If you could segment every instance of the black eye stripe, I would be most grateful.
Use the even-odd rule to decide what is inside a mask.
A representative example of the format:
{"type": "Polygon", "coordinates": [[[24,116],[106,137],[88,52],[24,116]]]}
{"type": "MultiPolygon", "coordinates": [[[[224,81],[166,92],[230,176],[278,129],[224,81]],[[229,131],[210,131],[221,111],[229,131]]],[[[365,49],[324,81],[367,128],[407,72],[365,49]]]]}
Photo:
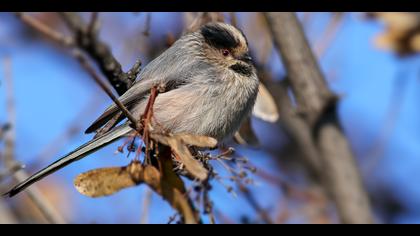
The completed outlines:
{"type": "Polygon", "coordinates": [[[229,48],[233,48],[238,47],[239,43],[237,40],[229,31],[222,27],[216,24],[208,24],[210,25],[206,25],[201,28],[201,33],[203,36],[206,42],[214,47],[221,49],[229,48]]]}

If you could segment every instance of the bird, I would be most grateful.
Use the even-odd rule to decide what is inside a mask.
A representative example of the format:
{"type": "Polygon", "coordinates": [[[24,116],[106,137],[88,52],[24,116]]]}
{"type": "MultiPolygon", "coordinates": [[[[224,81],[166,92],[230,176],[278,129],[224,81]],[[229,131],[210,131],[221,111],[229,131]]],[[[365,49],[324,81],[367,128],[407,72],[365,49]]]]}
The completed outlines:
{"type": "MultiPolygon", "coordinates": [[[[212,137],[219,141],[232,136],[239,128],[242,122],[251,112],[257,96],[259,83],[255,66],[250,55],[248,41],[243,31],[229,24],[220,22],[211,22],[201,26],[195,31],[185,33],[167,49],[143,68],[132,87],[131,87],[117,99],[136,117],[140,118],[145,109],[152,87],[164,83],[165,91],[157,96],[153,106],[153,112],[154,120],[165,130],[174,134],[183,133],[212,137]]],[[[3,195],[12,197],[36,182],[62,168],[128,135],[134,129],[116,104],[112,104],[86,129],[85,133],[97,133],[94,138],[31,176],[3,195]]]]}

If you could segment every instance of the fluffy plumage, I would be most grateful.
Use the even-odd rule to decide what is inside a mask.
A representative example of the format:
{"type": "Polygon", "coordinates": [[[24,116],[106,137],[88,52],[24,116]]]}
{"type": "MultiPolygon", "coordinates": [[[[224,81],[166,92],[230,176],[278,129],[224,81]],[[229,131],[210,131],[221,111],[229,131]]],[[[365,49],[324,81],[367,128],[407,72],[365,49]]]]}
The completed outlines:
{"type": "MultiPolygon", "coordinates": [[[[252,110],[258,91],[258,80],[255,69],[248,54],[248,43],[242,32],[230,25],[222,23],[211,23],[203,26],[197,31],[184,35],[169,48],[145,67],[139,75],[139,80],[125,93],[118,99],[133,113],[134,117],[140,117],[144,110],[149,96],[150,89],[157,84],[165,84],[167,91],[158,96],[154,105],[154,116],[163,129],[173,133],[185,133],[209,136],[221,140],[233,134],[239,127],[242,121],[252,110]]],[[[125,123],[99,136],[35,174],[27,180],[13,188],[7,195],[12,196],[18,193],[33,183],[61,168],[81,158],[126,135],[132,129],[125,123]]],[[[111,128],[116,125],[115,119],[120,120],[124,118],[116,105],[112,104],[85,132],[90,133],[96,131],[111,121],[111,128]]]]}

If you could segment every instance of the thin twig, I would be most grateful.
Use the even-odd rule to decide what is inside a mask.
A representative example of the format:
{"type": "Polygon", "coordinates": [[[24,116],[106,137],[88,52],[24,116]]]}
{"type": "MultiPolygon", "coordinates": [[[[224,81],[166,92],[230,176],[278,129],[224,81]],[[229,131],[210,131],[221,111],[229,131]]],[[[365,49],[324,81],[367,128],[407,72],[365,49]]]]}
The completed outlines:
{"type": "Polygon", "coordinates": [[[8,168],[14,166],[14,154],[16,135],[16,112],[13,91],[14,90],[12,76],[12,64],[10,56],[3,59],[4,74],[5,80],[6,100],[7,114],[7,118],[9,126],[10,126],[8,130],[5,135],[5,145],[4,160],[3,160],[5,164],[8,168]]]}
{"type": "MultiPolygon", "coordinates": [[[[32,186],[26,190],[26,192],[30,199],[41,212],[43,216],[47,219],[48,222],[55,224],[65,224],[66,222],[63,217],[59,213],[54,206],[50,203],[36,186],[32,186]]],[[[13,177],[19,183],[24,181],[29,178],[29,176],[25,171],[21,170],[21,171],[16,172],[13,177]]]]}
{"type": "Polygon", "coordinates": [[[4,136],[4,135],[6,132],[10,127],[10,125],[8,124],[4,124],[0,125],[0,140],[2,140],[4,136]]]}
{"type": "Polygon", "coordinates": [[[52,29],[48,26],[30,15],[19,12],[14,14],[16,14],[16,15],[20,20],[28,25],[35,30],[36,30],[41,33],[45,36],[62,45],[67,47],[74,46],[74,42],[72,38],[70,37],[65,36],[59,32],[53,29],[52,29]]]}
{"type": "Polygon", "coordinates": [[[150,12],[148,12],[146,13],[145,28],[142,33],[143,33],[144,36],[150,36],[151,20],[152,13],[150,12]]]}
{"type": "Polygon", "coordinates": [[[343,13],[332,13],[333,15],[330,20],[327,26],[320,39],[316,42],[314,47],[314,51],[318,58],[322,58],[325,54],[328,48],[331,44],[335,37],[336,37],[341,25],[342,25],[343,21],[343,13]]]}
{"type": "Polygon", "coordinates": [[[2,124],[4,125],[0,125],[0,140],[2,140],[5,134],[10,127],[10,125],[8,124],[2,124]]]}
{"type": "MultiPolygon", "coordinates": [[[[110,83],[120,96],[127,91],[132,85],[137,77],[138,73],[132,74],[124,73],[121,65],[113,55],[108,45],[99,39],[98,34],[92,34],[88,32],[88,25],[83,20],[78,13],[72,12],[64,12],[59,14],[67,25],[69,29],[73,31],[77,46],[89,55],[98,65],[100,69],[110,83]]],[[[130,71],[140,72],[138,64],[136,63],[130,71]]]]}
{"type": "Polygon", "coordinates": [[[229,12],[230,16],[231,25],[232,25],[237,28],[238,26],[238,22],[237,17],[235,12],[229,12]]]}
{"type": "Polygon", "coordinates": [[[384,116],[386,117],[376,137],[371,142],[372,144],[364,156],[365,162],[362,168],[366,176],[372,173],[376,166],[384,155],[384,153],[388,145],[389,139],[391,138],[397,124],[397,121],[401,115],[401,110],[403,107],[402,105],[406,96],[406,92],[409,87],[408,85],[410,81],[408,78],[406,68],[404,68],[398,72],[396,77],[394,80],[394,85],[392,88],[392,92],[390,101],[387,110],[387,114],[384,116]]]}
{"type": "MultiPolygon", "coordinates": [[[[193,21],[186,23],[190,24],[186,26],[186,30],[187,32],[191,32],[196,30],[202,25],[206,24],[210,22],[224,22],[224,17],[222,13],[220,12],[197,12],[194,19],[190,19],[193,21]]],[[[191,15],[192,18],[194,16],[189,13],[185,13],[191,15]]]]}
{"type": "Polygon", "coordinates": [[[210,200],[209,193],[210,189],[211,191],[211,186],[209,182],[209,180],[207,180],[203,185],[203,202],[205,213],[209,215],[209,219],[211,224],[216,224],[214,212],[214,203],[210,200]]]}
{"type": "Polygon", "coordinates": [[[87,28],[87,33],[93,35],[95,35],[97,32],[98,27],[99,23],[99,16],[98,18],[99,13],[97,12],[92,12],[89,24],[87,28]]]}
{"type": "Polygon", "coordinates": [[[38,20],[30,15],[22,13],[16,13],[19,19],[23,22],[52,40],[61,45],[72,49],[77,48],[81,49],[89,55],[99,66],[99,67],[110,83],[120,96],[124,93],[131,87],[140,71],[141,62],[138,60],[127,73],[124,73],[120,64],[112,54],[107,44],[99,40],[97,32],[98,18],[97,13],[93,14],[89,25],[83,22],[83,21],[77,13],[60,13],[67,26],[74,32],[74,37],[65,36],[61,33],[38,20]]]}
{"type": "Polygon", "coordinates": [[[235,221],[234,220],[230,218],[221,211],[217,209],[214,209],[215,214],[215,218],[216,216],[218,220],[221,224],[235,224],[235,221]]]}
{"type": "Polygon", "coordinates": [[[75,50],[73,54],[74,56],[91,76],[96,82],[106,93],[120,109],[124,114],[130,121],[134,128],[138,131],[140,131],[139,127],[138,122],[126,107],[118,99],[112,92],[108,85],[103,82],[99,75],[98,75],[93,67],[89,64],[88,60],[84,57],[80,51],[75,50]]]}
{"type": "Polygon", "coordinates": [[[151,204],[152,197],[152,193],[151,189],[147,189],[145,193],[144,194],[144,200],[142,206],[142,211],[140,219],[140,224],[147,224],[149,217],[149,212],[151,204]]]}
{"type": "Polygon", "coordinates": [[[255,197],[252,193],[247,187],[242,184],[239,184],[238,182],[238,186],[242,194],[244,195],[245,199],[250,205],[258,214],[263,221],[268,224],[272,224],[274,223],[271,219],[267,211],[260,206],[255,197]]]}
{"type": "Polygon", "coordinates": [[[170,224],[174,222],[179,215],[178,211],[177,213],[176,213],[173,215],[169,217],[167,224],[170,224]]]}
{"type": "Polygon", "coordinates": [[[6,167],[6,170],[0,172],[0,182],[1,182],[6,178],[10,176],[12,176],[18,171],[24,168],[26,166],[15,163],[11,163],[14,165],[6,167]]]}
{"type": "Polygon", "coordinates": [[[18,224],[19,222],[15,215],[14,216],[13,212],[8,209],[8,207],[3,199],[0,199],[0,224],[18,224]]]}
{"type": "MultiPolygon", "coordinates": [[[[5,77],[7,103],[8,121],[10,125],[10,129],[7,133],[6,137],[5,154],[4,160],[6,167],[10,168],[10,169],[19,164],[19,163],[15,161],[14,153],[16,136],[15,132],[16,122],[16,114],[14,98],[13,93],[13,84],[11,72],[11,63],[10,58],[6,58],[4,62],[6,72],[5,77]]],[[[47,220],[51,223],[60,224],[65,223],[64,219],[46,199],[40,192],[36,186],[31,186],[33,187],[28,189],[27,193],[31,200],[36,206],[47,220]]],[[[25,171],[21,170],[14,173],[13,177],[17,182],[21,182],[27,179],[29,176],[25,171]]]]}

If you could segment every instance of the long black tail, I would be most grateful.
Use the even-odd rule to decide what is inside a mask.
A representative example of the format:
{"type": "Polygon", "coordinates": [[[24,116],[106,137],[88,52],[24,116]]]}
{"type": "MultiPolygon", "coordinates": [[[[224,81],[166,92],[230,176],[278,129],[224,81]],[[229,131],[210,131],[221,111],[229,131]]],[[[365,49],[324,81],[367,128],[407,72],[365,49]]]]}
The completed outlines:
{"type": "Polygon", "coordinates": [[[131,129],[128,124],[124,124],[111,130],[108,132],[84,144],[68,154],[31,176],[29,178],[15,186],[15,187],[8,192],[2,195],[12,197],[20,192],[25,189],[32,184],[75,161],[79,160],[88,155],[117,140],[128,133],[131,129]]]}

